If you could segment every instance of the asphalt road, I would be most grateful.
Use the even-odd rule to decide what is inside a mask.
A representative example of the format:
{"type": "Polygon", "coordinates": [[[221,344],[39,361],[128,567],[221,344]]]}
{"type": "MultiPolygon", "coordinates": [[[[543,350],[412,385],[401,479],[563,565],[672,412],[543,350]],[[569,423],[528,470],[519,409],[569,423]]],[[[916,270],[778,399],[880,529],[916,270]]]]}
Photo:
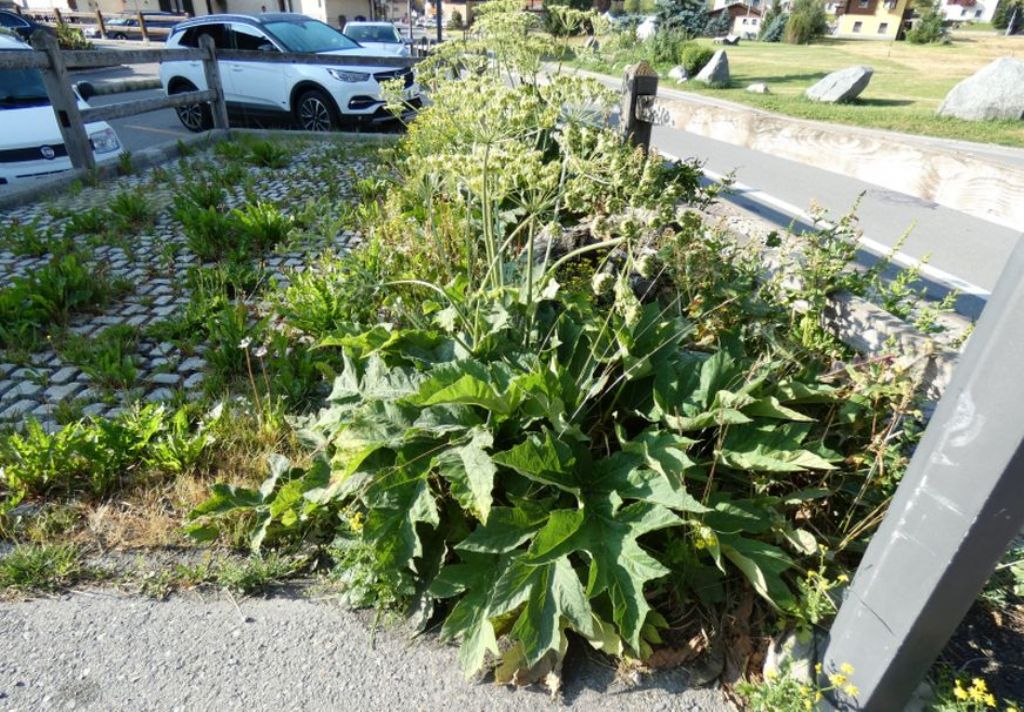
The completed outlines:
{"type": "Polygon", "coordinates": [[[552,703],[541,688],[510,689],[464,679],[453,647],[439,645],[433,636],[411,638],[407,631],[384,628],[373,632],[372,614],[355,614],[327,601],[316,602],[283,596],[235,601],[222,597],[179,596],[163,602],[104,591],[88,591],[55,598],[0,605],[0,709],[21,712],[41,710],[213,710],[254,712],[264,710],[338,710],[396,712],[583,710],[587,712],[726,712],[732,708],[717,689],[687,689],[687,673],[680,669],[657,673],[629,686],[618,680],[613,665],[584,646],[572,647],[563,674],[562,699],[552,703]]]}
{"type": "Polygon", "coordinates": [[[869,245],[865,247],[865,262],[891,249],[907,230],[911,231],[901,250],[911,260],[929,259],[924,271],[929,292],[940,297],[950,286],[958,287],[963,295],[957,309],[970,318],[978,316],[1021,233],[906,194],[896,192],[841,175],[730,144],[663,127],[655,127],[652,143],[665,153],[684,158],[694,157],[704,161],[711,176],[733,173],[738,184],[726,199],[780,226],[785,226],[795,219],[807,223],[805,213],[813,203],[825,207],[834,218],[843,215],[860,200],[856,212],[869,245]]]}
{"type": "MultiPolygon", "coordinates": [[[[189,134],[177,118],[176,114],[171,108],[116,120],[110,122],[128,151],[135,152],[169,141],[173,142],[189,134]]],[[[162,90],[154,89],[118,94],[95,96],[89,102],[92,107],[159,96],[163,95],[162,90]]]]}

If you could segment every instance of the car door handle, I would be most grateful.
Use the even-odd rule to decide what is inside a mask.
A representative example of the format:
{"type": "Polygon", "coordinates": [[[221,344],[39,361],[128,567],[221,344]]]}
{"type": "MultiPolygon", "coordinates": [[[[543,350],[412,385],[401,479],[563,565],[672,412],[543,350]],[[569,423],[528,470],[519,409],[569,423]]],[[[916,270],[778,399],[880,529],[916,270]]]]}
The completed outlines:
{"type": "Polygon", "coordinates": [[[233,66],[231,70],[235,72],[239,72],[243,71],[243,67],[241,66],[233,66]]]}

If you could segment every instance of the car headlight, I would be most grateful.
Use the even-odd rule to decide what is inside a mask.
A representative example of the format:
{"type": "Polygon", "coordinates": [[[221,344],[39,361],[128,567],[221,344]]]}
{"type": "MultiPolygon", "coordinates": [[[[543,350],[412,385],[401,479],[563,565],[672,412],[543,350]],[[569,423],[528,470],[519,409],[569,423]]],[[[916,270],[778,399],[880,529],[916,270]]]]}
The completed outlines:
{"type": "Polygon", "coordinates": [[[114,131],[110,127],[90,134],[90,139],[95,152],[99,154],[103,153],[107,153],[118,150],[121,147],[119,141],[114,131]]]}
{"type": "Polygon", "coordinates": [[[368,73],[364,73],[345,71],[337,69],[328,68],[328,73],[336,79],[343,82],[354,83],[364,82],[368,80],[370,76],[368,73]]]}

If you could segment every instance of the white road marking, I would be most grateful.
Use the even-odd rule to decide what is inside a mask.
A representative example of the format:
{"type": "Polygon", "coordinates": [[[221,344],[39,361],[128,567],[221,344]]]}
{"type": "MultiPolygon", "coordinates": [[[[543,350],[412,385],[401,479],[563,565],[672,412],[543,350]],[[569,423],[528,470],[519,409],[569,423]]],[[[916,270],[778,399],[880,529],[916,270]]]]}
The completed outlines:
{"type": "MultiPolygon", "coordinates": [[[[919,269],[919,274],[935,282],[966,295],[973,295],[985,298],[991,297],[991,292],[941,269],[937,268],[901,251],[893,252],[890,246],[867,237],[861,236],[858,242],[867,250],[881,257],[888,257],[890,261],[905,268],[919,269]]],[[[775,208],[792,217],[829,228],[834,226],[827,221],[816,219],[802,208],[748,185],[734,180],[731,186],[756,202],[775,208]]],[[[726,176],[704,167],[703,173],[716,182],[724,181],[726,176]]],[[[670,160],[679,162],[680,158],[659,149],[659,154],[670,160]]]]}

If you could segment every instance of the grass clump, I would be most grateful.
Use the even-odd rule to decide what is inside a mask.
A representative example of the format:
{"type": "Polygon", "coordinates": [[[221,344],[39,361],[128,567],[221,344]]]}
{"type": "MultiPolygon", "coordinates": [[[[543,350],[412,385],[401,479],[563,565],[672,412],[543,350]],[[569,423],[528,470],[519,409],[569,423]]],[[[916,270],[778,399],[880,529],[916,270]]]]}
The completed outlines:
{"type": "Polygon", "coordinates": [[[22,544],[16,546],[7,554],[0,559],[0,591],[11,590],[25,593],[30,592],[51,592],[64,589],[84,579],[88,572],[81,562],[80,553],[77,547],[71,544],[22,544]]]}
{"type": "Polygon", "coordinates": [[[126,389],[134,385],[138,374],[135,355],[139,334],[136,328],[126,325],[118,325],[107,328],[97,336],[87,339],[77,335],[70,336],[61,347],[61,354],[65,360],[78,366],[100,386],[113,389],[126,389]]]}

